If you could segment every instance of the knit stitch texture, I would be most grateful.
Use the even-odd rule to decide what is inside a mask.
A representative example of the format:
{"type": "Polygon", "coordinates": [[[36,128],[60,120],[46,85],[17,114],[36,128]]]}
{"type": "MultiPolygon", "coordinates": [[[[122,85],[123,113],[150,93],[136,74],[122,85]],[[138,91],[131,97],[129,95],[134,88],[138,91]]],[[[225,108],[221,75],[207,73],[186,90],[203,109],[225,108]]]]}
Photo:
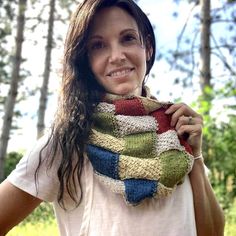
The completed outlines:
{"type": "Polygon", "coordinates": [[[171,116],[165,114],[165,110],[170,106],[170,103],[164,103],[148,97],[134,97],[136,96],[124,97],[116,96],[107,94],[101,103],[98,104],[96,111],[93,116],[93,124],[87,150],[88,156],[93,166],[95,174],[100,181],[114,192],[118,194],[122,194],[128,204],[136,205],[148,198],[160,198],[168,196],[173,192],[177,185],[182,183],[183,178],[191,171],[193,160],[192,152],[190,147],[184,139],[178,137],[174,128],[170,126],[170,122],[171,116]]]}

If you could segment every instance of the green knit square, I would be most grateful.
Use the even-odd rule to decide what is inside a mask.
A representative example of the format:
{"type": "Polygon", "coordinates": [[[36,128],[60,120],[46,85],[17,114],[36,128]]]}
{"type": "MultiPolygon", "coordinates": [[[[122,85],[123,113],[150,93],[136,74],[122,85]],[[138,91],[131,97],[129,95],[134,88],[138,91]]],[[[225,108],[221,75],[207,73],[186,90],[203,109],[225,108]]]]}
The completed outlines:
{"type": "Polygon", "coordinates": [[[96,129],[98,131],[102,133],[109,134],[114,136],[118,136],[116,134],[117,127],[118,127],[115,116],[113,114],[107,113],[95,113],[93,116],[93,122],[96,129]]]}
{"type": "Polygon", "coordinates": [[[125,145],[125,147],[122,153],[124,155],[136,157],[145,158],[154,158],[155,156],[156,135],[156,133],[154,132],[147,132],[145,133],[140,133],[129,135],[124,137],[125,145]]]}
{"type": "Polygon", "coordinates": [[[184,176],[185,176],[188,169],[188,163],[189,159],[187,154],[181,151],[175,150],[171,150],[165,152],[160,155],[160,165],[162,174],[161,175],[160,182],[164,185],[168,187],[173,187],[177,184],[181,182],[184,176]]]}

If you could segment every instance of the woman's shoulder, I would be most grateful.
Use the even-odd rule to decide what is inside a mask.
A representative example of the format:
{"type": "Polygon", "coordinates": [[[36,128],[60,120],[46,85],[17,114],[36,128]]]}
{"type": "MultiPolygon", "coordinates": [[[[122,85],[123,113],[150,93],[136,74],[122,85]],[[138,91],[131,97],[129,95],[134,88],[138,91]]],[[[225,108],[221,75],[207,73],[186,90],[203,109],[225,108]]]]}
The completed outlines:
{"type": "Polygon", "coordinates": [[[26,192],[43,200],[52,201],[55,197],[57,193],[58,185],[57,175],[58,163],[57,161],[53,162],[51,166],[50,164],[51,144],[50,136],[47,134],[41,138],[35,142],[35,143],[24,155],[15,168],[7,178],[12,184],[26,192]]]}

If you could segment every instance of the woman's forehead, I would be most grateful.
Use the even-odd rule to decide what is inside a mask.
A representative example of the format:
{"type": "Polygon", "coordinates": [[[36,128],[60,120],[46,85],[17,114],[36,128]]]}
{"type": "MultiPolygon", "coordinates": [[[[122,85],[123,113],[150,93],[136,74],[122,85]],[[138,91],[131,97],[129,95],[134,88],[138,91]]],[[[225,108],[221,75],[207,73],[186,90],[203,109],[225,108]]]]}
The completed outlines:
{"type": "Polygon", "coordinates": [[[93,35],[99,32],[101,33],[106,30],[117,30],[132,29],[138,31],[138,27],[137,23],[133,17],[126,11],[121,8],[117,7],[108,7],[102,9],[98,11],[94,17],[92,24],[91,23],[90,35],[93,35]]]}

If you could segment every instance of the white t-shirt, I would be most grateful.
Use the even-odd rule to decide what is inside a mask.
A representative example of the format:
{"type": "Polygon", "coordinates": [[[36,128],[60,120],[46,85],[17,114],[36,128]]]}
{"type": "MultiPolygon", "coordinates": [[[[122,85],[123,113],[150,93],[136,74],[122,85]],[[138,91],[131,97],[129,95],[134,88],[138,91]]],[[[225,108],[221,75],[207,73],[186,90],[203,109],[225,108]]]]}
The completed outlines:
{"type": "MultiPolygon", "coordinates": [[[[101,184],[93,173],[93,167],[85,155],[85,161],[81,178],[81,182],[83,191],[83,196],[81,204],[75,209],[66,211],[61,208],[57,202],[57,194],[59,187],[59,183],[57,179],[57,162],[50,170],[45,167],[47,161],[43,161],[38,177],[38,189],[36,189],[34,174],[38,164],[39,152],[44,145],[47,138],[45,137],[38,141],[34,149],[24,156],[13,172],[9,175],[8,179],[11,183],[24,191],[45,201],[53,202],[55,212],[61,236],[145,236],[196,236],[196,230],[193,201],[192,191],[188,175],[186,177],[184,183],[177,186],[177,188],[171,196],[159,200],[155,199],[150,199],[144,200],[139,206],[128,206],[121,195],[110,191],[111,190],[101,184]]],[[[47,151],[43,151],[43,156],[47,155],[47,151]]],[[[70,200],[67,206],[71,207],[70,200]]]]}

